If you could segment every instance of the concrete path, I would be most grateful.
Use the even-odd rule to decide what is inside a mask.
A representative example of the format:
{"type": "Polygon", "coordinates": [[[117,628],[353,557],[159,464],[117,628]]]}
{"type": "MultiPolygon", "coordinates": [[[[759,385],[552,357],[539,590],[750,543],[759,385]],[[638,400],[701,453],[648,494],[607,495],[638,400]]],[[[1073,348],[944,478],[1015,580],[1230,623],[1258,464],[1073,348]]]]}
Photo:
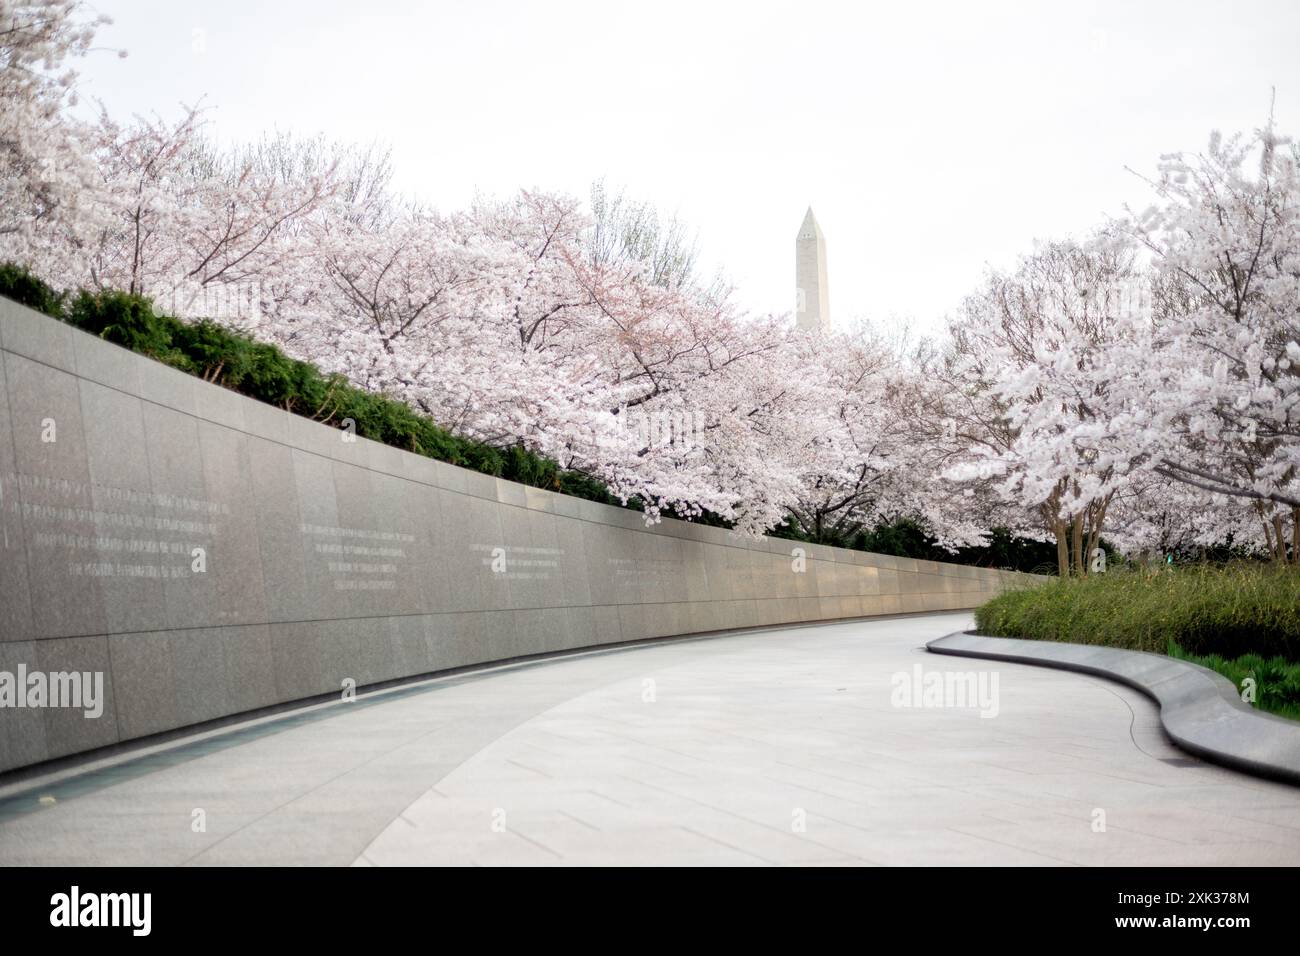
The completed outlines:
{"type": "Polygon", "coordinates": [[[1026,666],[927,655],[922,643],[970,624],[968,616],[948,614],[779,630],[597,653],[450,678],[203,738],[147,757],[0,798],[0,864],[488,864],[1134,864],[1300,864],[1300,791],[1192,760],[1162,739],[1153,705],[1135,692],[1100,679],[1026,666]],[[965,673],[986,696],[982,708],[948,695],[947,706],[903,706],[898,687],[965,673]]]}

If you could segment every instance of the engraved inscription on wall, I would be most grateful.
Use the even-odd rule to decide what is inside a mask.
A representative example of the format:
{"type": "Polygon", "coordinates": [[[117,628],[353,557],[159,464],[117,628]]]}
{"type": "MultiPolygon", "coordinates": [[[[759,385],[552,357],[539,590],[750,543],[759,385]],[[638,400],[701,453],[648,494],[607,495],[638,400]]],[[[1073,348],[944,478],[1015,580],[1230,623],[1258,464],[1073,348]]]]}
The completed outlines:
{"type": "MultiPolygon", "coordinates": [[[[219,521],[231,514],[228,504],[188,496],[154,493],[97,482],[85,482],[12,472],[0,476],[0,510],[20,518],[32,550],[47,550],[67,557],[67,575],[74,577],[176,579],[197,573],[195,548],[205,552],[197,567],[203,567],[219,521]]],[[[11,539],[10,522],[5,522],[1,544],[6,549],[22,546],[11,539]]]]}
{"type": "Polygon", "coordinates": [[[415,536],[409,533],[307,523],[303,523],[299,529],[311,542],[310,552],[331,578],[336,591],[386,591],[396,589],[399,572],[408,559],[406,547],[415,541],[415,536]]]}
{"type": "Polygon", "coordinates": [[[484,543],[475,543],[470,545],[470,550],[481,555],[479,563],[495,575],[512,580],[549,580],[552,572],[559,567],[558,558],[565,553],[562,549],[525,546],[503,546],[484,543]]]}

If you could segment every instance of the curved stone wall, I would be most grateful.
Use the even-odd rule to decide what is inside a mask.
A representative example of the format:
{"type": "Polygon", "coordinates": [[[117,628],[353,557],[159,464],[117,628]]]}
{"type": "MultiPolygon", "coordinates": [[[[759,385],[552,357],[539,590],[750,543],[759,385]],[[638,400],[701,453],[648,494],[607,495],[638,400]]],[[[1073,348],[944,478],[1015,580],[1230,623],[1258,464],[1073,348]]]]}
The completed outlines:
{"type": "Polygon", "coordinates": [[[931,653],[1042,666],[1104,677],[1131,686],[1156,702],[1163,731],[1180,748],[1210,761],[1258,776],[1300,785],[1300,722],[1261,711],[1242,700],[1239,689],[1226,677],[1200,665],[1168,656],[1113,647],[1031,639],[988,637],[971,632],[956,632],[926,643],[931,653]]]}
{"type": "Polygon", "coordinates": [[[364,685],[500,659],[709,630],[976,606],[1017,575],[809,545],[801,563],[788,540],[735,538],[723,530],[669,520],[649,529],[638,514],[484,476],[346,434],[208,384],[0,298],[0,573],[0,771],[339,689],[346,679],[364,685]],[[19,674],[102,674],[102,713],[88,718],[82,708],[29,705],[32,685],[17,686],[19,674]]]}

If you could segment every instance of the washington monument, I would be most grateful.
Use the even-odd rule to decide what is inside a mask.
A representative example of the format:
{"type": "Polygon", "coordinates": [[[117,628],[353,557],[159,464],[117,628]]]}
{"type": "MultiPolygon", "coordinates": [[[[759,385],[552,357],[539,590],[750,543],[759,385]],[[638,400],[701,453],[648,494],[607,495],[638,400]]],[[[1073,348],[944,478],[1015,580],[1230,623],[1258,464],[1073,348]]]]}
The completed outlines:
{"type": "Polygon", "coordinates": [[[796,327],[801,330],[829,332],[831,327],[828,294],[826,247],[825,239],[810,206],[796,237],[796,327]]]}

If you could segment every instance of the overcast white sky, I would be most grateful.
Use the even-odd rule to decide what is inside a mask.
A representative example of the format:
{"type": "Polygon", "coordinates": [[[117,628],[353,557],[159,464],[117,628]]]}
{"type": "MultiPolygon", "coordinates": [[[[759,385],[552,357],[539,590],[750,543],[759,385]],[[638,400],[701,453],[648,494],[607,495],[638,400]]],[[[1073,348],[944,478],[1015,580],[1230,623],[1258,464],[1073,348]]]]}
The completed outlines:
{"type": "Polygon", "coordinates": [[[1036,238],[1080,234],[1127,202],[1145,204],[1147,189],[1124,166],[1150,172],[1161,152],[1201,148],[1211,129],[1242,130],[1262,124],[1275,86],[1280,129],[1300,135],[1300,2],[1179,2],[935,3],[591,2],[336,0],[96,0],[117,21],[99,35],[103,45],[128,49],[126,61],[101,53],[81,65],[82,91],[102,98],[115,115],[174,111],[204,96],[221,139],[247,139],[273,128],[392,144],[400,187],[446,209],[465,204],[476,190],[504,196],[525,185],[584,196],[597,177],[679,215],[697,230],[707,264],[721,266],[750,310],[788,312],[793,305],[794,237],[809,203],[823,226],[828,247],[833,318],[906,316],[928,329],[977,282],[987,263],[1007,265],[1036,238]]]}

